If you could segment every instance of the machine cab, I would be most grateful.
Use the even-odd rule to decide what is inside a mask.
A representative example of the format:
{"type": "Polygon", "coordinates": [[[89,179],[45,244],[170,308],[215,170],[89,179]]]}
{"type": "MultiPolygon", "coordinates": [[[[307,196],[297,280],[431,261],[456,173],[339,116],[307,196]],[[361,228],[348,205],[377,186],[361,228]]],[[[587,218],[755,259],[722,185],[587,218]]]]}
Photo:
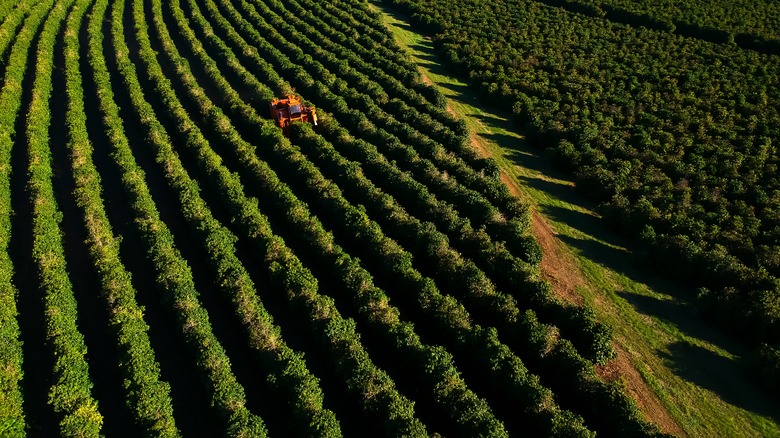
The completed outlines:
{"type": "Polygon", "coordinates": [[[316,109],[302,104],[299,98],[293,95],[289,95],[284,99],[273,99],[270,104],[270,112],[277,125],[284,131],[285,135],[289,135],[289,126],[294,121],[300,121],[306,123],[311,123],[317,125],[316,109]]]}

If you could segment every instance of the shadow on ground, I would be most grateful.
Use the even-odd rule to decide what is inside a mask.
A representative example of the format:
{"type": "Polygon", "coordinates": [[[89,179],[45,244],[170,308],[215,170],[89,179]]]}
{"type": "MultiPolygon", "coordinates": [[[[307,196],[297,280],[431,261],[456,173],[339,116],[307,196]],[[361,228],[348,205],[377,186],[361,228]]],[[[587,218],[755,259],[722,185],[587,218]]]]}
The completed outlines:
{"type": "MultiPolygon", "coordinates": [[[[664,347],[664,350],[656,350],[656,353],[677,376],[715,394],[725,402],[757,414],[770,417],[776,422],[780,421],[780,407],[762,392],[758,391],[756,382],[750,380],[750,368],[745,357],[728,358],[713,351],[685,341],[677,341],[664,347]]],[[[617,295],[624,299],[640,313],[673,325],[687,336],[721,347],[728,351],[741,349],[733,339],[709,327],[699,318],[695,316],[690,303],[672,299],[660,299],[655,297],[624,291],[618,291],[617,295]]]]}
{"type": "Polygon", "coordinates": [[[666,351],[656,352],[678,376],[718,395],[721,399],[730,404],[758,414],[772,418],[776,422],[780,422],[780,410],[774,402],[764,395],[753,390],[753,385],[747,379],[749,369],[744,360],[733,360],[719,355],[707,349],[685,342],[677,342],[668,346],[666,351]]]}
{"type": "MultiPolygon", "coordinates": [[[[470,114],[470,118],[471,117],[478,120],[483,124],[496,126],[501,123],[508,124],[508,121],[493,115],[483,114],[470,114]]],[[[518,141],[520,139],[514,139],[518,141]]],[[[509,135],[508,137],[512,138],[509,135]]]]}
{"type": "Polygon", "coordinates": [[[412,32],[417,32],[417,31],[413,29],[411,25],[404,21],[399,21],[395,23],[394,22],[393,26],[412,32]]]}
{"type": "Polygon", "coordinates": [[[692,338],[699,339],[714,345],[729,344],[730,340],[720,333],[713,330],[697,317],[692,317],[694,312],[692,304],[683,300],[670,299],[660,299],[656,297],[625,291],[616,291],[617,295],[624,299],[640,313],[657,319],[673,325],[679,330],[692,338]]]}

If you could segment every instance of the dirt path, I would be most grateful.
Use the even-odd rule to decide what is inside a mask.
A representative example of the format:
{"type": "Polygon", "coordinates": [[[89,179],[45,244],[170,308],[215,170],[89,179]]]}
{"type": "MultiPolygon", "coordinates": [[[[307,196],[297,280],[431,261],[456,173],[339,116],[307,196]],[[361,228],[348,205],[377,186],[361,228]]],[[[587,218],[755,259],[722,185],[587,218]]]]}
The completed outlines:
{"type": "MultiPolygon", "coordinates": [[[[541,265],[543,278],[551,283],[554,293],[565,300],[577,305],[583,304],[583,298],[577,291],[577,287],[581,287],[585,283],[580,270],[575,261],[563,251],[561,242],[556,237],[556,233],[542,215],[535,208],[532,214],[532,230],[541,248],[543,255],[541,265]]],[[[509,189],[515,197],[526,199],[517,183],[502,172],[501,180],[509,189]]],[[[489,157],[490,153],[478,136],[471,133],[471,145],[484,157],[489,157]]]]}
{"type": "MultiPolygon", "coordinates": [[[[542,251],[541,276],[552,285],[553,292],[562,299],[575,305],[584,305],[584,299],[577,289],[581,287],[587,287],[581,269],[572,255],[565,248],[565,244],[555,235],[557,234],[544,216],[534,207],[532,214],[532,230],[542,251]]],[[[634,359],[625,351],[623,342],[616,338],[613,343],[618,357],[603,366],[596,366],[596,373],[606,382],[622,381],[627,392],[636,403],[647,419],[655,424],[665,433],[681,436],[688,436],[670,414],[636,368],[634,359]]],[[[508,188],[513,195],[523,199],[527,199],[517,182],[502,171],[501,180],[508,188]]],[[[471,144],[482,157],[492,157],[491,153],[477,133],[471,132],[471,144]]],[[[421,72],[422,81],[429,85],[436,85],[425,73],[421,72]]],[[[459,114],[448,104],[447,112],[460,117],[468,117],[467,115],[459,114]]]]}
{"type": "MultiPolygon", "coordinates": [[[[580,306],[584,301],[582,295],[577,291],[577,287],[587,287],[579,267],[573,257],[564,250],[564,244],[557,238],[556,234],[543,215],[536,211],[532,212],[532,230],[541,248],[543,256],[541,266],[543,278],[551,283],[554,293],[565,300],[580,306]]],[[[596,367],[597,374],[604,380],[608,382],[619,380],[623,382],[629,395],[633,398],[647,419],[657,425],[663,432],[681,436],[687,436],[637,370],[633,360],[626,352],[620,339],[614,339],[613,344],[618,356],[605,365],[596,367]]],[[[522,197],[522,193],[511,179],[502,177],[503,181],[515,196],[522,197]]]]}
{"type": "Polygon", "coordinates": [[[532,215],[532,230],[541,248],[543,255],[541,265],[543,279],[551,283],[554,293],[565,300],[576,305],[582,305],[584,301],[582,297],[577,291],[577,287],[583,287],[584,283],[580,270],[573,260],[562,251],[561,242],[556,238],[553,230],[540,213],[534,211],[532,215]]]}
{"type": "MultiPolygon", "coordinates": [[[[561,298],[576,305],[582,305],[585,301],[576,288],[586,287],[586,282],[576,261],[565,249],[564,243],[557,238],[554,230],[543,215],[535,209],[532,213],[532,230],[542,250],[541,270],[543,278],[551,283],[554,293],[561,298]]],[[[635,401],[648,420],[657,425],[663,432],[681,436],[687,436],[649,386],[636,368],[634,361],[624,349],[623,343],[618,338],[613,341],[617,357],[605,365],[596,367],[597,374],[606,382],[622,381],[628,393],[635,401]]],[[[517,183],[502,172],[501,179],[513,195],[526,199],[517,183]]],[[[471,144],[483,156],[490,156],[489,152],[476,135],[472,134],[471,144]]]]}
{"type": "Polygon", "coordinates": [[[619,380],[623,382],[629,395],[635,400],[640,410],[648,420],[657,425],[662,432],[682,437],[688,436],[672,417],[635,367],[634,360],[624,351],[620,341],[615,339],[615,346],[617,357],[605,365],[596,367],[597,374],[604,380],[608,382],[619,380]]]}

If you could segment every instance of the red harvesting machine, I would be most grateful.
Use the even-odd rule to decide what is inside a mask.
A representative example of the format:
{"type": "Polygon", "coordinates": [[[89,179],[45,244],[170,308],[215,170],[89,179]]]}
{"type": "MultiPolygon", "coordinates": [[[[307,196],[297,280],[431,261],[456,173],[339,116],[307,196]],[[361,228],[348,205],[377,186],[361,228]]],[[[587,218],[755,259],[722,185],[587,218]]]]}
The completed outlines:
{"type": "Polygon", "coordinates": [[[317,124],[317,117],[315,108],[304,105],[299,98],[293,95],[289,95],[283,99],[273,99],[270,104],[270,112],[277,125],[282,129],[285,135],[289,135],[289,127],[292,122],[296,121],[300,121],[304,123],[311,123],[316,126],[317,124]]]}

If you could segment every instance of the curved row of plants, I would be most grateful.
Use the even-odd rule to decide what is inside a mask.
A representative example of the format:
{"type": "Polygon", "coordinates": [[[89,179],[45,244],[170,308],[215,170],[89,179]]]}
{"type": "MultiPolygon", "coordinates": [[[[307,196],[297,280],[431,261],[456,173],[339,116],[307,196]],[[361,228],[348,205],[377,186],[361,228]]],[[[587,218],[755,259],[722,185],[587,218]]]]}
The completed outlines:
{"type": "MultiPolygon", "coordinates": [[[[6,56],[8,48],[20,37],[19,33],[26,18],[29,14],[32,7],[38,5],[32,1],[24,1],[16,5],[9,13],[6,9],[6,14],[0,15],[0,45],[0,59],[4,62],[8,60],[6,56]]],[[[14,4],[14,1],[6,1],[4,6],[7,7],[14,4]]],[[[3,6],[0,6],[1,11],[3,6]]]]}
{"type": "Polygon", "coordinates": [[[49,392],[49,401],[60,422],[60,433],[66,436],[98,436],[102,427],[103,417],[91,392],[92,382],[86,357],[87,349],[83,334],[79,331],[78,324],[79,317],[72,284],[67,271],[67,265],[59,223],[62,215],[54,195],[52,160],[49,138],[51,115],[49,101],[51,96],[55,41],[73,0],[58,0],[48,13],[38,40],[34,70],[35,74],[31,100],[27,109],[25,138],[27,147],[28,164],[27,173],[27,190],[32,208],[32,256],[36,267],[37,287],[42,296],[46,330],[46,344],[51,351],[52,369],[52,382],[49,392]]]}
{"type": "Polygon", "coordinates": [[[16,8],[17,14],[6,17],[7,21],[25,18],[18,33],[12,32],[6,28],[2,38],[6,47],[13,42],[10,52],[4,60],[5,68],[0,96],[0,366],[0,422],[10,436],[23,436],[26,424],[21,387],[21,381],[23,377],[23,357],[18,318],[17,296],[18,292],[12,281],[14,269],[8,250],[11,237],[11,153],[16,137],[16,121],[22,106],[22,85],[29,60],[28,51],[53,2],[41,2],[34,5],[32,1],[25,1],[16,8]],[[27,15],[27,10],[32,10],[31,14],[27,15]]]}

